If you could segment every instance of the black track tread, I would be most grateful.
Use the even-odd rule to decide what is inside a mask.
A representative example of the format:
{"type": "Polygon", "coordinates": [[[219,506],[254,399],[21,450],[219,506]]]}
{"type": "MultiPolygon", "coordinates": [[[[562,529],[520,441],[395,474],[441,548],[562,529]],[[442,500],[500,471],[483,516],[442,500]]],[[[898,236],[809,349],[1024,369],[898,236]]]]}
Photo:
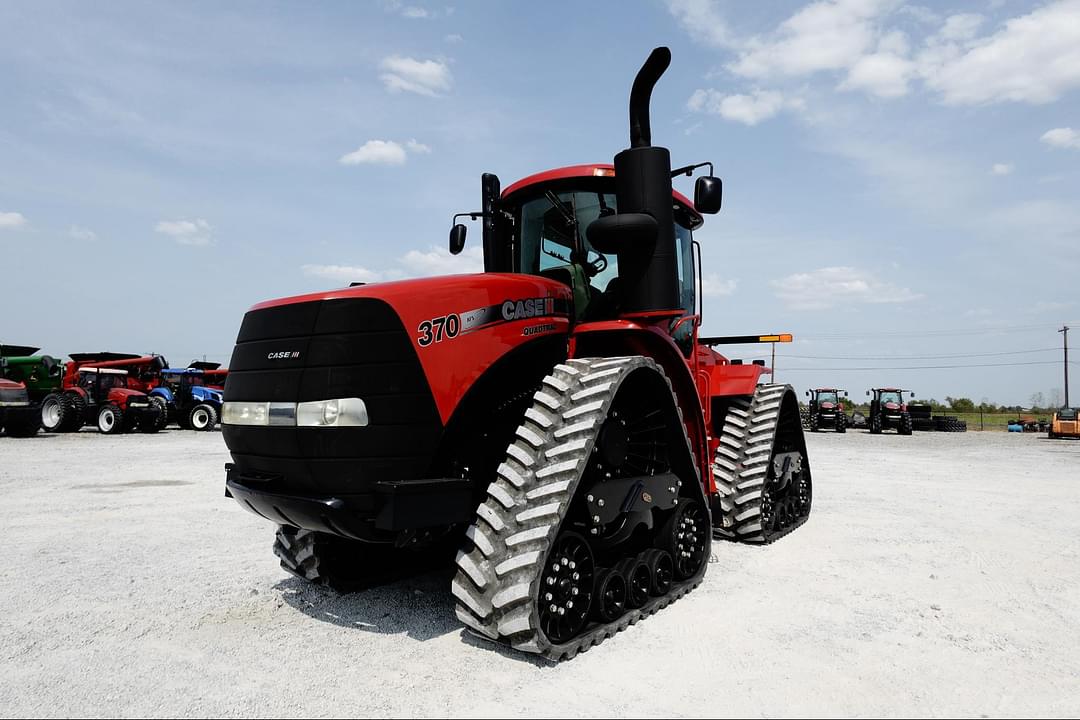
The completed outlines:
{"type": "MultiPolygon", "coordinates": [[[[467,541],[457,558],[458,570],[452,584],[457,616],[475,635],[556,661],[569,659],[677,600],[699,584],[708,562],[691,578],[674,584],[667,595],[650,599],[643,607],[627,611],[615,621],[597,624],[567,643],[554,645],[540,632],[536,601],[543,565],[574,497],[598,433],[622,381],[634,370],[647,367],[662,376],[670,389],[670,381],[653,360],[639,356],[608,358],[574,359],[556,366],[543,382],[512,443],[467,534],[467,541]]],[[[707,510],[701,482],[684,483],[684,491],[696,492],[707,510]]],[[[688,439],[685,451],[694,457],[688,439]]],[[[681,423],[681,410],[672,398],[681,423]]]]}
{"type": "Polygon", "coordinates": [[[785,531],[766,537],[760,525],[762,495],[775,440],[777,422],[784,395],[795,391],[788,385],[767,384],[758,386],[753,396],[734,398],[729,406],[712,467],[718,493],[717,504],[722,521],[720,525],[714,525],[714,536],[726,540],[757,544],[768,544],[790,533],[806,522],[807,516],[785,531]]]}

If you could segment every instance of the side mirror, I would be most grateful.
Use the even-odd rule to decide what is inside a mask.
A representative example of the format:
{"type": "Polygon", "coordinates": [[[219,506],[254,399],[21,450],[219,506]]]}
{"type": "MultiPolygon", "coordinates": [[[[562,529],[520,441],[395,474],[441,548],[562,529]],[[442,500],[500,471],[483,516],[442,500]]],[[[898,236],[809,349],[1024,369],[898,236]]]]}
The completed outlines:
{"type": "Polygon", "coordinates": [[[911,391],[910,396],[913,400],[915,397],[915,393],[911,391]]]}
{"type": "Polygon", "coordinates": [[[651,252],[656,242],[659,232],[659,227],[655,218],[645,213],[620,213],[597,219],[586,228],[586,236],[591,246],[597,251],[604,254],[611,254],[619,252],[651,252]]]}
{"type": "Polygon", "coordinates": [[[869,397],[871,393],[870,393],[869,389],[867,392],[866,390],[866,396],[869,397]]]}
{"type": "Polygon", "coordinates": [[[846,391],[844,391],[844,396],[847,397],[848,397],[848,392],[846,391]]]}
{"type": "Polygon", "coordinates": [[[452,255],[456,255],[461,253],[465,245],[467,229],[464,224],[458,223],[453,226],[449,235],[449,250],[452,255]]]}
{"type": "Polygon", "coordinates": [[[701,214],[715,214],[720,211],[722,203],[722,182],[719,178],[711,176],[700,176],[695,183],[694,202],[695,209],[701,214]]]}
{"type": "Polygon", "coordinates": [[[808,398],[810,395],[810,393],[808,389],[806,392],[805,390],[805,394],[808,398]]]}

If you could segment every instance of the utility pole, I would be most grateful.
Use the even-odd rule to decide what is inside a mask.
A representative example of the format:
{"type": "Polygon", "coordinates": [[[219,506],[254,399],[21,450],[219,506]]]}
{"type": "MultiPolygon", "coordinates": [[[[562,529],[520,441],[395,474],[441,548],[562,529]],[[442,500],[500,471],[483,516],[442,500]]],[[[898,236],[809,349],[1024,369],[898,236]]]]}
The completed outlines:
{"type": "Polygon", "coordinates": [[[771,343],[772,348],[771,371],[771,383],[776,383],[775,362],[775,342],[771,343]]]}
{"type": "Polygon", "coordinates": [[[1064,407],[1070,407],[1069,398],[1068,369],[1068,355],[1067,334],[1070,328],[1067,326],[1063,326],[1063,328],[1057,331],[1063,333],[1064,365],[1064,407]]]}

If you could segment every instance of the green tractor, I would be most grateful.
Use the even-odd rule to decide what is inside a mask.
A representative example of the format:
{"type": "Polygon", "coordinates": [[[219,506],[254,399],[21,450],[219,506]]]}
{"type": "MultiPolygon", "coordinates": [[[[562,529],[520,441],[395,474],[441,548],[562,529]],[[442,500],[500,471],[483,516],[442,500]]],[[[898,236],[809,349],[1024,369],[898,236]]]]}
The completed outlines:
{"type": "MultiPolygon", "coordinates": [[[[40,407],[45,397],[61,388],[63,376],[63,363],[48,355],[38,355],[39,348],[27,346],[20,346],[0,344],[0,378],[24,386],[30,407],[38,418],[38,422],[32,423],[33,431],[29,429],[31,425],[20,426],[22,434],[33,435],[40,424],[40,407]]],[[[8,427],[9,434],[15,434],[9,422],[8,427]]]]}

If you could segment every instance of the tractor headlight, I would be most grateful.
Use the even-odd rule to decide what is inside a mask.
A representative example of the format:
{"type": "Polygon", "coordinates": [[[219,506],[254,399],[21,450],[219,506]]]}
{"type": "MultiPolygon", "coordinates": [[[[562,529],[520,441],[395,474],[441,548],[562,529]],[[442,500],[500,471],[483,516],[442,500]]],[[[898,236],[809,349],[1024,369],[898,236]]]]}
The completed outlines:
{"type": "Polygon", "coordinates": [[[355,427],[369,425],[369,420],[365,403],[360,398],[345,398],[297,403],[224,402],[222,412],[222,423],[230,425],[265,426],[332,427],[355,427]]]}
{"type": "Polygon", "coordinates": [[[270,403],[264,402],[225,402],[222,408],[222,420],[223,424],[264,426],[269,424],[270,410],[270,403]]]}
{"type": "Polygon", "coordinates": [[[345,398],[321,401],[303,402],[297,405],[296,425],[303,427],[352,427],[368,425],[369,419],[364,401],[358,398],[345,398]]]}

